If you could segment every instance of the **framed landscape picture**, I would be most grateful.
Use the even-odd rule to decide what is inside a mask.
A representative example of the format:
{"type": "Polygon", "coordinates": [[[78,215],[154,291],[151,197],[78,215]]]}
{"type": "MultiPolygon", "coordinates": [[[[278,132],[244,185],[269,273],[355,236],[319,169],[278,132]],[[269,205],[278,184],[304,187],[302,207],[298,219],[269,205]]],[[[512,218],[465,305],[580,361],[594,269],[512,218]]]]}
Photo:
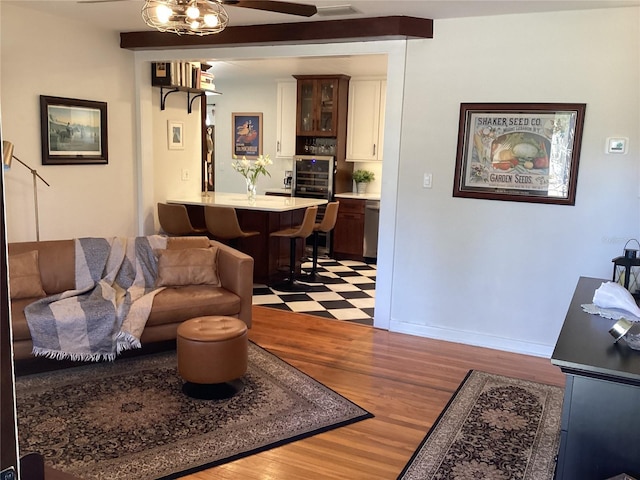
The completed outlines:
{"type": "Polygon", "coordinates": [[[461,197],[570,205],[575,205],[578,168],[586,104],[506,104],[463,103],[460,108],[459,127],[453,197],[461,197]]]}
{"type": "Polygon", "coordinates": [[[40,95],[42,155],[42,165],[81,164],[108,164],[107,109],[107,104],[103,102],[40,95]]]}

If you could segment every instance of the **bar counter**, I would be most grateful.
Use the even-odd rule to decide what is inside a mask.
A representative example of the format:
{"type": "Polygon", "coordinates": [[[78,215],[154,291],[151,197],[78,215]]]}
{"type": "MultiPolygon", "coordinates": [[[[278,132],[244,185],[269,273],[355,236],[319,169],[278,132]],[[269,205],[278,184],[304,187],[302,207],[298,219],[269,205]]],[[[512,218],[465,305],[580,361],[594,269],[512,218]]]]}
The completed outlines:
{"type": "MultiPolygon", "coordinates": [[[[327,204],[327,199],[276,196],[272,195],[256,195],[255,200],[250,202],[246,194],[215,192],[210,192],[206,195],[195,195],[181,198],[169,199],[166,203],[184,204],[187,208],[193,226],[205,226],[204,217],[204,208],[208,205],[226,206],[235,208],[240,226],[244,231],[259,231],[261,235],[240,239],[237,243],[229,242],[236,248],[254,257],[254,283],[270,284],[282,280],[287,274],[288,269],[290,244],[288,239],[269,237],[270,233],[297,225],[301,223],[307,207],[327,204]]],[[[304,256],[304,242],[297,241],[297,258],[304,256]]]]}
{"type": "Polygon", "coordinates": [[[310,206],[318,206],[328,203],[327,199],[278,196],[274,195],[256,195],[255,200],[250,202],[246,194],[215,192],[209,192],[207,196],[203,195],[197,195],[176,199],[171,199],[166,202],[199,206],[214,205],[232,207],[237,209],[262,211],[267,212],[284,212],[306,208],[310,206]]]}

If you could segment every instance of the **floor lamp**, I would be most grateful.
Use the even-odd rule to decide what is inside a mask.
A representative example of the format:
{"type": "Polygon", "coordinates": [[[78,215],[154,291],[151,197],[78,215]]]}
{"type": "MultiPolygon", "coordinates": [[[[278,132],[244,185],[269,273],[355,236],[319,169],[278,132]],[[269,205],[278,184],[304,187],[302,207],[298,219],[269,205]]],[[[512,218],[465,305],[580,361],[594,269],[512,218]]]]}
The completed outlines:
{"type": "Polygon", "coordinates": [[[48,186],[50,186],[38,173],[37,171],[13,155],[14,146],[11,142],[3,141],[3,164],[7,167],[11,166],[12,159],[14,159],[31,171],[33,178],[33,185],[34,199],[35,211],[36,233],[36,240],[40,241],[39,230],[38,200],[37,191],[37,177],[48,186]]]}

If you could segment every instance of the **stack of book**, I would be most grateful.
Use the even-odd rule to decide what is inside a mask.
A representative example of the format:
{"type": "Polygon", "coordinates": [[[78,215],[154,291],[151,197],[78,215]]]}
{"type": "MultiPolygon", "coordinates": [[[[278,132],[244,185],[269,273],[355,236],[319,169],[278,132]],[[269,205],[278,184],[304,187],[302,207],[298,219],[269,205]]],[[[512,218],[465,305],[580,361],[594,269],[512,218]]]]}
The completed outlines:
{"type": "Polygon", "coordinates": [[[200,77],[199,88],[203,90],[215,91],[214,74],[206,71],[200,71],[200,77]]]}
{"type": "Polygon", "coordinates": [[[152,86],[171,86],[201,89],[213,90],[213,75],[206,72],[202,72],[200,62],[157,62],[152,64],[152,86]],[[207,76],[206,83],[203,82],[203,75],[207,76]]]}

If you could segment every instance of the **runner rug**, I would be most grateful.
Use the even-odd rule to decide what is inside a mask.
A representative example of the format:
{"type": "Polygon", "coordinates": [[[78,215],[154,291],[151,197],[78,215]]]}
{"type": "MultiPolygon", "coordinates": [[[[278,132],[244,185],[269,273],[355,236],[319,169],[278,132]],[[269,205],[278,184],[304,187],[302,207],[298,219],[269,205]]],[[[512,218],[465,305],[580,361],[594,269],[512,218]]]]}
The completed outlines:
{"type": "Polygon", "coordinates": [[[19,377],[16,382],[20,452],[37,452],[44,455],[45,462],[55,468],[85,479],[141,479],[175,478],[370,417],[370,413],[258,346],[250,342],[248,371],[243,380],[244,386],[239,393],[227,400],[196,400],[182,394],[183,381],[177,374],[175,351],[19,377]]]}
{"type": "Polygon", "coordinates": [[[471,370],[398,478],[404,480],[430,479],[463,480],[480,478],[484,480],[549,480],[553,478],[559,443],[560,422],[563,394],[562,388],[471,370]]]}

